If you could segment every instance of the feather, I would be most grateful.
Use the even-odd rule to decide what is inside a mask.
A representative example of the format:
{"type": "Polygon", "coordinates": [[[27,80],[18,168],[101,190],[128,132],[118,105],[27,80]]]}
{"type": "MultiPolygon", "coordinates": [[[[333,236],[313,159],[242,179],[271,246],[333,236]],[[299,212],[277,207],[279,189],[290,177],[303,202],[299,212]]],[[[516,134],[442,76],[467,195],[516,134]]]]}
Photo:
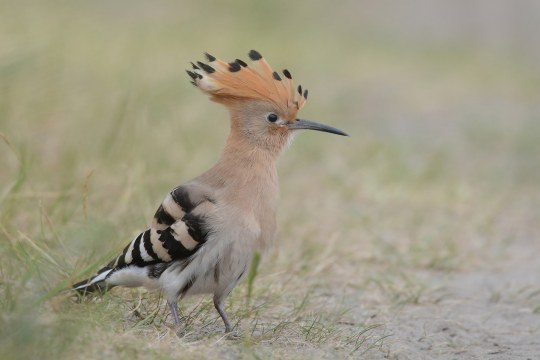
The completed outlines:
{"type": "Polygon", "coordinates": [[[247,54],[253,63],[253,67],[238,59],[229,63],[219,59],[207,53],[205,54],[209,64],[204,63],[199,61],[188,74],[192,80],[201,90],[209,95],[217,102],[228,102],[232,99],[257,99],[272,102],[291,118],[295,117],[297,111],[305,104],[305,97],[296,93],[291,75],[288,70],[284,70],[283,77],[274,71],[262,55],[258,51],[252,50],[247,54]]]}

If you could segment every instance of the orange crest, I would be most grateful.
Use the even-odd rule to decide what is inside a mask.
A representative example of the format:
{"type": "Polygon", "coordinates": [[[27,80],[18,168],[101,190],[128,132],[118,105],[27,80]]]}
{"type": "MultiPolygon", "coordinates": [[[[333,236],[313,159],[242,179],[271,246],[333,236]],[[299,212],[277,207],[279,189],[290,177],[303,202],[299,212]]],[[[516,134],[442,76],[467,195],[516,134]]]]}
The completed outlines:
{"type": "Polygon", "coordinates": [[[259,52],[251,50],[248,55],[254,63],[254,67],[249,66],[243,61],[239,59],[229,63],[222,61],[207,53],[206,54],[209,64],[200,62],[192,63],[193,71],[186,70],[192,80],[192,84],[198,87],[204,92],[211,96],[213,101],[225,102],[237,99],[257,99],[271,102],[281,109],[284,113],[294,117],[297,111],[301,109],[307,99],[308,93],[307,89],[303,91],[300,85],[295,89],[291,75],[288,70],[283,70],[283,77],[273,70],[259,52]]]}

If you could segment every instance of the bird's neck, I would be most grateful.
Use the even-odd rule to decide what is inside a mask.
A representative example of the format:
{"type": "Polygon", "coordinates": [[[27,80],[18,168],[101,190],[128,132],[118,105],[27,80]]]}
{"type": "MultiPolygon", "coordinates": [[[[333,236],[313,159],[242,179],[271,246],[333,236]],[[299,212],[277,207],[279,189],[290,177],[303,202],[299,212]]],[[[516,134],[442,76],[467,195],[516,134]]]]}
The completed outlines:
{"type": "Polygon", "coordinates": [[[274,237],[276,225],[277,202],[279,197],[279,187],[276,166],[276,161],[278,153],[270,152],[262,148],[254,146],[232,130],[219,160],[208,172],[203,175],[201,179],[216,190],[224,204],[237,208],[245,214],[249,214],[254,224],[260,227],[260,235],[261,249],[266,248],[271,242],[274,237]]]}
{"type": "Polygon", "coordinates": [[[243,136],[240,132],[233,128],[231,130],[220,158],[216,166],[224,174],[228,174],[236,180],[242,182],[247,181],[262,180],[277,181],[276,162],[280,150],[255,146],[243,136]]]}

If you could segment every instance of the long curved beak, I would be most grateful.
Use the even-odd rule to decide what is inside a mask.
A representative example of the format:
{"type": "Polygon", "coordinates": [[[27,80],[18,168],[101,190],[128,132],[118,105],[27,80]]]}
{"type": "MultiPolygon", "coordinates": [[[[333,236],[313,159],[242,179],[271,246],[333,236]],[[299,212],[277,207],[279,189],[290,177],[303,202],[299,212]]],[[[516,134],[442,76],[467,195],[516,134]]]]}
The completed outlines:
{"type": "Polygon", "coordinates": [[[312,121],[303,119],[296,119],[296,121],[292,123],[288,124],[288,128],[292,130],[302,129],[306,129],[319,131],[331,133],[344,136],[349,136],[346,133],[336,128],[326,125],[312,121]]]}

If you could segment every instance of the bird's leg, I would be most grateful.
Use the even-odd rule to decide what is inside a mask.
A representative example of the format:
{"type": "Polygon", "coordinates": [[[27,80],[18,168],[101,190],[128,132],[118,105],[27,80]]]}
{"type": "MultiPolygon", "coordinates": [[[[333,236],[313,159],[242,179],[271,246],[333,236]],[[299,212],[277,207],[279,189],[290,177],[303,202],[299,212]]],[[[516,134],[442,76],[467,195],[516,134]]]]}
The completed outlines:
{"type": "Polygon", "coordinates": [[[181,324],[178,312],[177,306],[177,302],[175,301],[167,301],[168,305],[173,316],[175,321],[176,326],[180,328],[181,324]]]}
{"type": "Polygon", "coordinates": [[[224,310],[223,305],[224,300],[225,296],[216,296],[215,294],[214,299],[214,304],[215,308],[219,314],[223,321],[225,325],[225,333],[229,333],[232,331],[232,327],[227,315],[224,310]]]}

